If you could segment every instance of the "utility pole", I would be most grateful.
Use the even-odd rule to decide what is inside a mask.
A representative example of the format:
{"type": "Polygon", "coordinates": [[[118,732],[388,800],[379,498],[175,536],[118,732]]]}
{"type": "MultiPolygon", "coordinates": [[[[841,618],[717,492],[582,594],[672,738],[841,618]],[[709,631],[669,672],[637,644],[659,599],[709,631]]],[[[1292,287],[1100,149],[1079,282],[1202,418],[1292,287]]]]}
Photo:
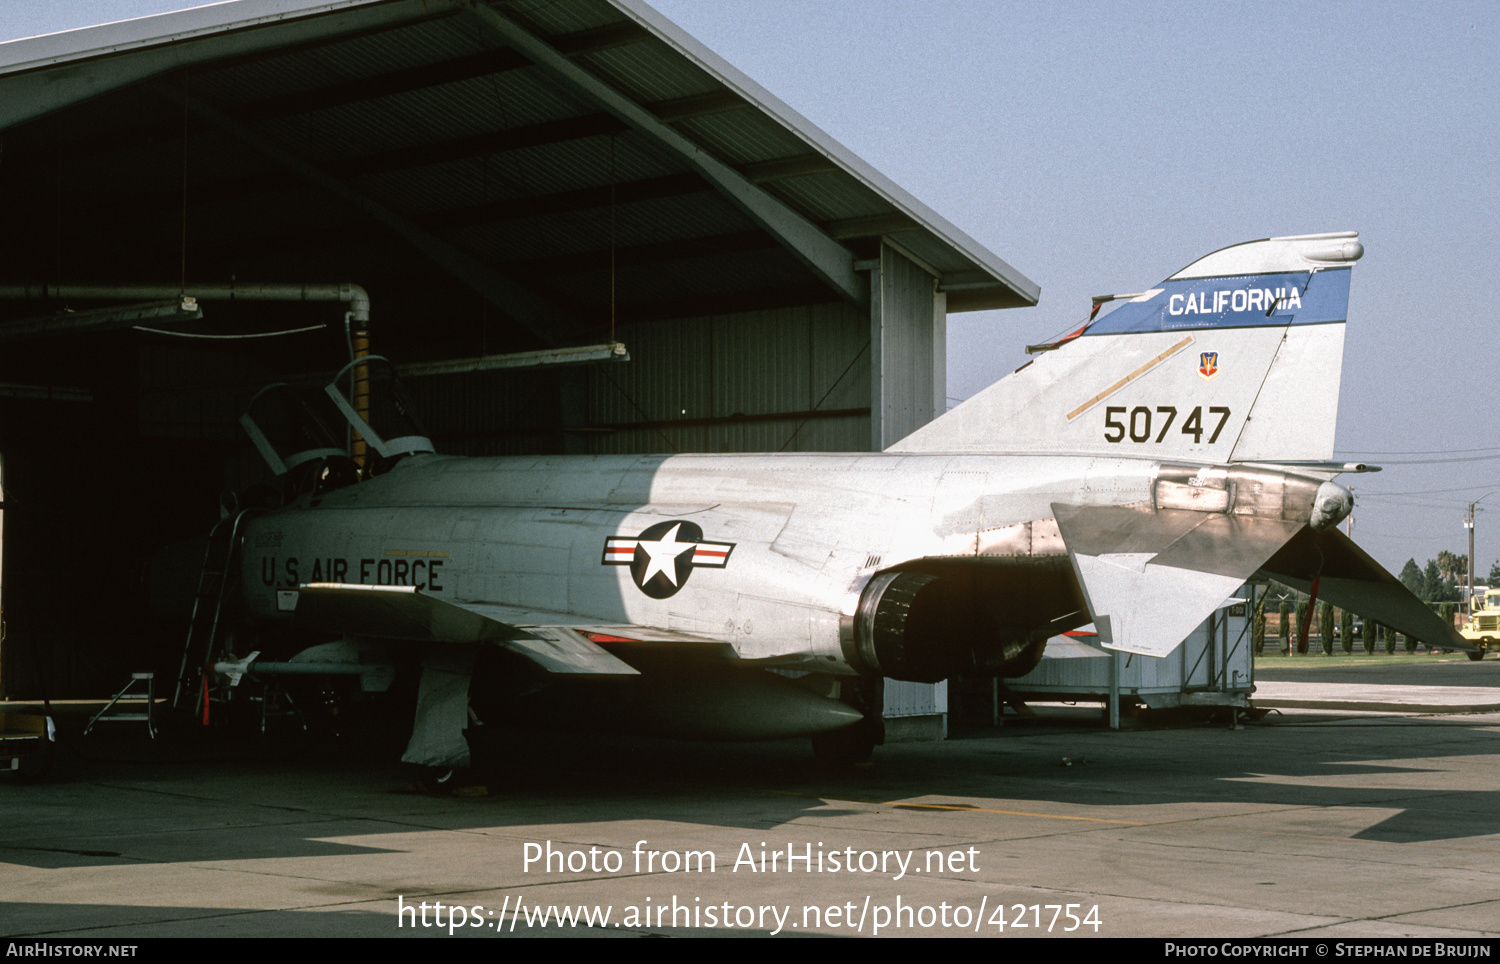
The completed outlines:
{"type": "Polygon", "coordinates": [[[1468,613],[1471,627],[1473,616],[1474,571],[1475,563],[1475,514],[1480,502],[1492,495],[1496,494],[1499,490],[1494,490],[1481,496],[1468,504],[1468,516],[1464,523],[1468,531],[1469,558],[1468,563],[1468,613]]]}
{"type": "Polygon", "coordinates": [[[1475,555],[1474,530],[1475,502],[1471,502],[1468,507],[1468,516],[1464,524],[1468,531],[1468,559],[1467,563],[1468,575],[1468,590],[1467,598],[1468,619],[1471,627],[1473,622],[1474,566],[1475,555]]]}

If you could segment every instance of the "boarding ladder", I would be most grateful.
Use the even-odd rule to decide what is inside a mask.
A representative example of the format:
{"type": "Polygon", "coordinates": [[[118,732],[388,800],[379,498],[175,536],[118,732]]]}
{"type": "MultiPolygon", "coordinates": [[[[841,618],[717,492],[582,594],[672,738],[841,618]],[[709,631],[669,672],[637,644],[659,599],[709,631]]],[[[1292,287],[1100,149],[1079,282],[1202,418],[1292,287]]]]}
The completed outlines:
{"type": "Polygon", "coordinates": [[[128,683],[112,697],[106,705],[91,717],[84,729],[83,736],[87,737],[98,723],[105,722],[144,722],[150,737],[155,740],[157,733],[154,713],[155,707],[154,672],[135,672],[128,683]]]}
{"type": "Polygon", "coordinates": [[[224,609],[237,557],[236,551],[243,540],[246,521],[260,510],[248,508],[223,517],[210,533],[186,639],[177,684],[172,703],[174,710],[183,708],[200,693],[207,666],[214,656],[224,609]]]}

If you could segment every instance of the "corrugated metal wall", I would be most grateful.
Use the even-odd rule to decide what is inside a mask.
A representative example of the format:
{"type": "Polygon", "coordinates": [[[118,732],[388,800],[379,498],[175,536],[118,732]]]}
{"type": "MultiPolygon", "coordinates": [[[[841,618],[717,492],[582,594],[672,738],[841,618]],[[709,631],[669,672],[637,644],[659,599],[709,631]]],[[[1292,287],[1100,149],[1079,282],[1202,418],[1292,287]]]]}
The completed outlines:
{"type": "Polygon", "coordinates": [[[934,684],[900,681],[887,679],[884,688],[884,703],[883,714],[887,719],[944,714],[948,712],[948,680],[934,684]]]}
{"type": "Polygon", "coordinates": [[[564,451],[560,435],[563,426],[568,423],[568,407],[561,404],[570,369],[519,369],[402,379],[419,419],[440,453],[469,456],[556,454],[564,451]]]}
{"type": "Polygon", "coordinates": [[[589,434],[587,452],[602,453],[861,451],[869,449],[869,330],[860,309],[844,302],[670,320],[626,326],[617,333],[632,355],[628,364],[592,366],[588,371],[589,424],[597,430],[589,434]]]}
{"type": "MultiPolygon", "coordinates": [[[[407,390],[440,452],[458,454],[866,451],[887,446],[935,417],[945,409],[945,306],[933,274],[887,243],[873,269],[870,317],[852,303],[836,302],[655,321],[624,326],[616,334],[632,353],[629,363],[596,365],[583,369],[504,371],[407,380],[407,390]]],[[[154,436],[243,442],[234,421],[250,392],[266,382],[293,373],[277,370],[275,351],[262,358],[194,345],[148,342],[140,347],[142,433],[154,436]]],[[[309,375],[341,361],[317,338],[295,352],[309,375]]]]}
{"type": "Polygon", "coordinates": [[[876,363],[871,390],[875,415],[871,427],[873,448],[880,451],[944,413],[946,386],[946,297],[936,289],[936,276],[888,244],[883,244],[877,275],[872,281],[871,336],[876,363]]]}

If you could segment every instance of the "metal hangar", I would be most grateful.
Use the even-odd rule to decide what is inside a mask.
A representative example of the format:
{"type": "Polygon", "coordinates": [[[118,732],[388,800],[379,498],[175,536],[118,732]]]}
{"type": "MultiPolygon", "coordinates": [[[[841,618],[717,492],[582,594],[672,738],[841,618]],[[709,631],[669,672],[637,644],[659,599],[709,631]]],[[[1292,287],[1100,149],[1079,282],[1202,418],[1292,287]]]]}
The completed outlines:
{"type": "Polygon", "coordinates": [[[1035,305],[1039,288],[639,0],[240,0],[0,45],[0,408],[4,644],[0,648],[0,691],[11,697],[102,695],[129,672],[179,653],[182,632],[149,609],[152,560],[163,545],[203,535],[219,515],[219,495],[271,479],[236,419],[266,382],[325,379],[364,349],[395,361],[437,450],[457,454],[880,450],[944,411],[947,312],[1035,305]]]}

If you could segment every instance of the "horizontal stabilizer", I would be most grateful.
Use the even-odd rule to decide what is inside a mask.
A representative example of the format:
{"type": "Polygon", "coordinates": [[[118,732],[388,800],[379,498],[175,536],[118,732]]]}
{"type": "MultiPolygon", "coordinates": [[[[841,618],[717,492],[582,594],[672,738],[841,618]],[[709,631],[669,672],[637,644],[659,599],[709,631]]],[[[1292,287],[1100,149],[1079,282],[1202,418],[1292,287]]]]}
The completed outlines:
{"type": "Polygon", "coordinates": [[[502,623],[478,611],[421,593],[415,587],[317,583],[301,586],[295,613],[299,624],[341,634],[434,643],[465,643],[494,642],[527,658],[551,673],[605,675],[638,675],[638,671],[577,632],[565,627],[528,628],[502,623]]]}
{"type": "Polygon", "coordinates": [[[1434,646],[1470,651],[1476,648],[1349,538],[1336,529],[1320,534],[1306,528],[1261,567],[1265,575],[1300,591],[1310,593],[1313,575],[1319,576],[1318,598],[1434,646]]]}
{"type": "Polygon", "coordinates": [[[1080,506],[1053,504],[1058,526],[1097,628],[1101,644],[1110,649],[1158,657],[1167,655],[1303,527],[1303,523],[1187,510],[1154,509],[1149,506],[1080,506]]]}

